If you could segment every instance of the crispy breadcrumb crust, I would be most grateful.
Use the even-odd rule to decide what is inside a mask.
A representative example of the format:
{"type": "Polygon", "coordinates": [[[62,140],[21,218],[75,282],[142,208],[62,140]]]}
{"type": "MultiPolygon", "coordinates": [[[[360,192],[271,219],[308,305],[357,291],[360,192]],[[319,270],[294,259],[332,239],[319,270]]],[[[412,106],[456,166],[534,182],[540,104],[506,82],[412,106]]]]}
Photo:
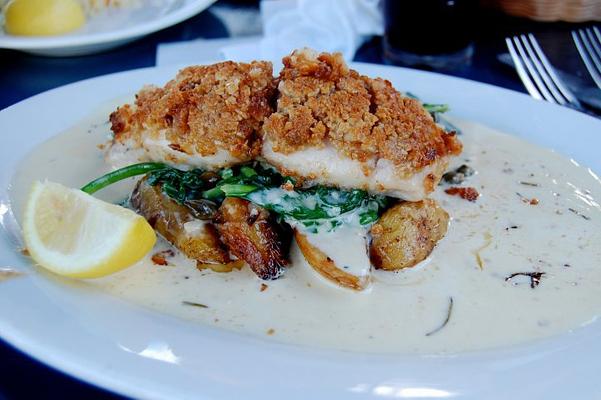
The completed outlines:
{"type": "Polygon", "coordinates": [[[318,55],[305,49],[293,53],[283,59],[284,67],[279,76],[277,110],[268,117],[263,127],[263,134],[272,141],[274,151],[287,154],[309,147],[323,147],[330,143],[341,153],[348,157],[361,162],[383,158],[393,162],[400,176],[409,176],[448,155],[458,155],[461,151],[462,145],[453,133],[446,133],[432,118],[419,101],[402,95],[386,80],[378,78],[374,79],[363,76],[346,66],[340,53],[322,53],[318,55]]]}
{"type": "Polygon", "coordinates": [[[259,134],[263,121],[273,110],[272,104],[276,87],[270,62],[256,61],[249,63],[237,63],[229,61],[212,65],[188,67],[180,71],[175,78],[167,83],[164,87],[146,86],[137,94],[134,106],[127,104],[119,108],[109,116],[114,136],[113,143],[134,143],[136,147],[141,147],[144,139],[148,138],[157,139],[164,132],[170,148],[183,153],[204,156],[214,155],[220,150],[225,150],[241,161],[250,160],[260,153],[260,143],[259,134]]]}

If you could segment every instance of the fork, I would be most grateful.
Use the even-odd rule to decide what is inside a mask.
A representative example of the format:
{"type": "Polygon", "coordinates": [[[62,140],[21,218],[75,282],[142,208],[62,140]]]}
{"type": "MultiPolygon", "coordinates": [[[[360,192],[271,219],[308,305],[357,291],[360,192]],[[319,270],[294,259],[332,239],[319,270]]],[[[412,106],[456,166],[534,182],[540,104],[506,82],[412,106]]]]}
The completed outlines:
{"type": "Polygon", "coordinates": [[[505,39],[510,54],[517,72],[528,92],[535,99],[542,100],[583,111],[583,107],[572,92],[565,86],[554,70],[538,43],[535,37],[531,34],[525,34],[505,39]]]}
{"type": "Polygon", "coordinates": [[[595,26],[591,28],[581,29],[571,32],[572,37],[578,51],[585,65],[596,85],[601,89],[601,34],[598,28],[595,26]]]}

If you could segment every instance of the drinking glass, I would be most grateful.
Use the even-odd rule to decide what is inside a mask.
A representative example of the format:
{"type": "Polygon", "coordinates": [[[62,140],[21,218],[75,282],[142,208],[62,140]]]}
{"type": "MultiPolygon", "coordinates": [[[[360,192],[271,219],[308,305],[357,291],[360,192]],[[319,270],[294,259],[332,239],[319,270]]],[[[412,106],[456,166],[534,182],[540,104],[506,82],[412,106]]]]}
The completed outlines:
{"type": "Polygon", "coordinates": [[[385,32],[383,46],[385,63],[439,70],[457,69],[470,63],[473,52],[473,23],[475,16],[476,0],[384,0],[383,6],[385,25],[385,32]]]}

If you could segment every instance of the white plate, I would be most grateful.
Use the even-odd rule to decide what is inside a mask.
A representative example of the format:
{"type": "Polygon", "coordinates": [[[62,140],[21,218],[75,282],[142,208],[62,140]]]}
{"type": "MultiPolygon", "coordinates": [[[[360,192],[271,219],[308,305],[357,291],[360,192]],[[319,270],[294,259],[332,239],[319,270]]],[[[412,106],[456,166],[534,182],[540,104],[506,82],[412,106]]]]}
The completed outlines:
{"type": "Polygon", "coordinates": [[[0,29],[0,48],[14,49],[36,54],[51,56],[74,56],[94,53],[116,47],[146,35],[176,24],[189,18],[209,7],[215,0],[156,0],[151,2],[140,9],[113,9],[90,18],[85,26],[70,34],[56,36],[34,37],[28,37],[9,35],[0,29]]]}
{"type": "MultiPolygon", "coordinates": [[[[3,230],[0,241],[1,266],[9,266],[24,271],[26,275],[0,283],[0,337],[45,363],[86,381],[135,398],[196,399],[309,399],[378,398],[547,399],[592,398],[601,394],[601,381],[597,378],[601,367],[601,323],[597,322],[571,333],[529,345],[451,356],[393,356],[367,355],[311,349],[256,339],[184,321],[144,309],[95,291],[83,284],[72,284],[38,273],[16,250],[10,234],[3,230]]],[[[357,63],[356,68],[365,74],[389,78],[398,88],[410,91],[429,101],[451,103],[454,115],[477,121],[554,149],[601,172],[601,122],[577,112],[531,99],[524,95],[487,85],[425,72],[357,63]]],[[[176,69],[171,67],[131,71],[79,82],[35,96],[0,112],[0,124],[3,134],[0,158],[0,222],[11,231],[13,222],[7,202],[7,187],[19,160],[34,146],[78,121],[104,102],[135,91],[147,83],[163,83],[175,74],[176,69]]]]}

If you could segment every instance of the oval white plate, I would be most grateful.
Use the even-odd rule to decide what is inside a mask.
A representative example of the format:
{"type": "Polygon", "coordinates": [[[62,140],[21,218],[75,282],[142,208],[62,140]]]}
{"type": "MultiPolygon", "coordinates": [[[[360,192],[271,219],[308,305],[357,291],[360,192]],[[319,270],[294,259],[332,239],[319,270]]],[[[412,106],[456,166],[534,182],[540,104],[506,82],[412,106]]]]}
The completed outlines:
{"type": "Polygon", "coordinates": [[[123,9],[111,10],[90,18],[84,27],[70,34],[56,36],[34,37],[28,37],[9,35],[0,29],[0,48],[14,49],[47,56],[72,56],[88,54],[106,50],[134,40],[143,36],[176,24],[191,17],[209,7],[215,0],[162,0],[156,5],[146,5],[140,9],[123,9]]]}
{"type": "MultiPolygon", "coordinates": [[[[601,381],[597,378],[601,367],[601,324],[597,322],[575,332],[527,345],[452,356],[380,356],[311,349],[256,339],[180,320],[132,305],[93,290],[81,282],[70,283],[36,271],[15,249],[14,223],[7,200],[7,189],[18,162],[32,147],[68,127],[108,100],[133,92],[146,83],[162,84],[176,73],[176,68],[169,68],[130,71],[79,82],[35,96],[0,112],[0,124],[3,134],[0,149],[0,221],[5,228],[0,235],[1,267],[8,266],[26,272],[23,276],[0,283],[0,336],[39,360],[86,381],[135,398],[196,399],[311,399],[376,398],[547,399],[592,398],[601,393],[601,381]]],[[[354,64],[355,68],[368,75],[387,77],[397,88],[410,91],[431,102],[450,103],[454,115],[480,122],[552,148],[601,172],[601,121],[558,106],[535,101],[525,95],[487,85],[425,72],[365,64],[354,64]]]]}

